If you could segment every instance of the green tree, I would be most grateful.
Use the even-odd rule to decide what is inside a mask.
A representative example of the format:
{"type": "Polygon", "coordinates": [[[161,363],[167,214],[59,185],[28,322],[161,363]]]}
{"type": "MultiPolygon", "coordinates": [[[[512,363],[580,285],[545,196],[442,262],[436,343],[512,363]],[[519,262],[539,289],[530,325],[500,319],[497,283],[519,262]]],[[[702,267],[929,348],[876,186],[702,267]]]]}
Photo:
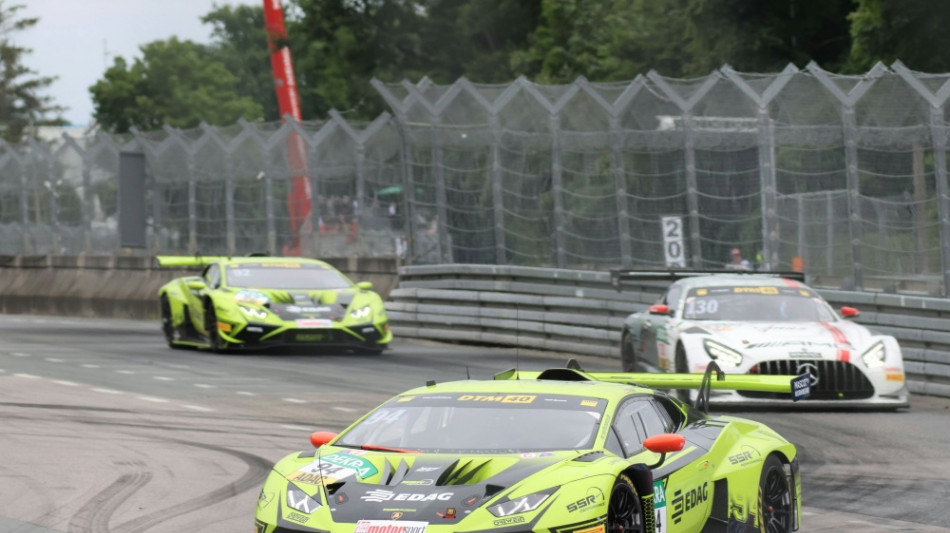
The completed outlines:
{"type": "Polygon", "coordinates": [[[849,16],[852,41],[850,53],[850,67],[861,73],[880,61],[888,65],[899,59],[911,69],[928,72],[950,72],[950,57],[940,52],[950,47],[950,37],[946,30],[950,21],[950,3],[927,0],[855,0],[857,6],[849,16]]]}
{"type": "Polygon", "coordinates": [[[57,124],[65,124],[62,119],[54,116],[64,109],[53,104],[51,97],[41,94],[54,81],[55,77],[41,76],[24,64],[24,57],[32,51],[16,45],[12,40],[12,33],[35,26],[39,18],[22,18],[17,14],[25,5],[9,4],[0,0],[0,131],[5,140],[14,142],[21,140],[30,125],[57,124]]]}
{"type": "Polygon", "coordinates": [[[251,121],[262,117],[262,106],[247,96],[241,96],[238,91],[238,78],[204,46],[172,37],[171,39],[154,41],[140,47],[143,55],[130,65],[119,56],[100,80],[89,89],[93,99],[95,118],[102,127],[117,133],[127,132],[132,125],[143,130],[155,130],[166,124],[180,128],[192,128],[203,122],[215,125],[231,124],[242,117],[251,121]]]}
{"type": "Polygon", "coordinates": [[[235,6],[223,5],[215,8],[201,19],[204,24],[211,24],[213,41],[208,48],[210,55],[223,63],[229,72],[235,75],[237,79],[236,91],[239,95],[248,98],[262,106],[264,119],[270,121],[280,120],[266,38],[263,10],[260,5],[241,5],[235,6]]]}

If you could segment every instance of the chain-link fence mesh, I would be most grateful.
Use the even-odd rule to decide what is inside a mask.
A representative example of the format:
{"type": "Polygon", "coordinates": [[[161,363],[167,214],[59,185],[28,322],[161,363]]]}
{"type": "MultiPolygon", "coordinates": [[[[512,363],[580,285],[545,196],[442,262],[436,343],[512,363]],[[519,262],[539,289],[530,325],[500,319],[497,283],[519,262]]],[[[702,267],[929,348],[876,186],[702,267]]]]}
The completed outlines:
{"type": "Polygon", "coordinates": [[[48,143],[0,144],[0,254],[116,253],[117,167],[120,150],[144,152],[148,163],[149,253],[241,254],[263,251],[278,255],[299,238],[303,254],[323,256],[402,256],[409,263],[484,263],[598,269],[618,267],[665,268],[670,262],[671,240],[662,220],[677,219],[682,233],[673,236],[684,265],[700,268],[722,268],[735,247],[759,269],[802,268],[821,286],[944,294],[950,265],[950,201],[947,190],[947,99],[950,95],[950,74],[914,73],[898,62],[888,68],[880,64],[863,76],[832,75],[813,65],[767,74],[738,73],[727,67],[696,80],[667,79],[654,71],[625,83],[595,83],[582,79],[567,85],[543,86],[520,79],[505,85],[481,85],[463,79],[453,84],[372,82],[393,111],[365,124],[348,121],[334,111],[326,122],[240,123],[228,127],[138,132],[128,136],[97,135],[48,143]],[[308,184],[313,205],[305,221],[297,220],[291,204],[301,178],[308,184]]]}

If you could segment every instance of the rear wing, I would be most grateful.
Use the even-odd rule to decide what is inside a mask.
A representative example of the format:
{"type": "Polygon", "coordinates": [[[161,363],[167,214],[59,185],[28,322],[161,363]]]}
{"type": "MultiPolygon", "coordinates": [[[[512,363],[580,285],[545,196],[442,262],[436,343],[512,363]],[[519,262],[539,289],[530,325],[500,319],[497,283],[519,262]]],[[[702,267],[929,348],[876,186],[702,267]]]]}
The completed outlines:
{"type": "Polygon", "coordinates": [[[704,270],[630,270],[616,269],[611,271],[611,283],[617,290],[621,290],[621,284],[625,281],[665,281],[674,282],[685,278],[719,274],[750,275],[788,279],[804,283],[806,279],[805,273],[794,271],[765,272],[746,270],[720,269],[704,270]]]}
{"type": "Polygon", "coordinates": [[[157,266],[164,268],[199,267],[207,266],[207,265],[228,258],[224,256],[179,256],[157,255],[155,259],[157,266]]]}
{"type": "Polygon", "coordinates": [[[573,359],[568,362],[567,368],[558,368],[541,371],[522,371],[513,369],[497,374],[493,379],[500,380],[519,380],[599,381],[624,384],[661,389],[698,389],[700,393],[695,406],[708,412],[709,390],[721,390],[752,391],[782,393],[790,393],[794,402],[807,398],[810,393],[810,375],[804,374],[799,376],[783,375],[726,374],[712,361],[704,374],[603,372],[585,372],[573,359]]]}

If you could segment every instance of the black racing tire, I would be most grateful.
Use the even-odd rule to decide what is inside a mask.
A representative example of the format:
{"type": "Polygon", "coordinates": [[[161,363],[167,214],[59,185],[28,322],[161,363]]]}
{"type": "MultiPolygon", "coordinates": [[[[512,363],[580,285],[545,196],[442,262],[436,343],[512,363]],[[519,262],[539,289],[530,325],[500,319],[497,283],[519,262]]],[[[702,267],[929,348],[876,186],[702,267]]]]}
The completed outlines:
{"type": "Polygon", "coordinates": [[[632,335],[626,330],[623,331],[621,341],[621,361],[623,372],[638,372],[638,366],[637,355],[632,343],[632,335]]]}
{"type": "Polygon", "coordinates": [[[174,342],[174,337],[175,327],[173,322],[169,299],[167,295],[163,294],[160,299],[161,326],[164,337],[168,346],[173,349],[179,349],[182,347],[174,342]]]}
{"type": "Polygon", "coordinates": [[[793,531],[793,517],[795,510],[793,509],[791,489],[783,463],[775,454],[768,456],[763,465],[760,477],[758,496],[758,513],[760,529],[763,533],[789,533],[793,531]]]}
{"type": "Polygon", "coordinates": [[[640,498],[631,479],[626,474],[619,474],[609,495],[607,514],[606,533],[643,533],[645,529],[643,511],[640,498]]]}
{"type": "MultiPolygon", "coordinates": [[[[674,365],[676,373],[688,373],[689,371],[685,350],[682,344],[678,344],[676,349],[674,365]]],[[[676,389],[676,394],[677,398],[691,405],[691,389],[676,389]]]]}
{"type": "Polygon", "coordinates": [[[226,342],[221,339],[218,329],[218,323],[213,302],[208,302],[205,313],[205,323],[209,341],[209,348],[214,353],[221,353],[227,351],[226,342]]]}

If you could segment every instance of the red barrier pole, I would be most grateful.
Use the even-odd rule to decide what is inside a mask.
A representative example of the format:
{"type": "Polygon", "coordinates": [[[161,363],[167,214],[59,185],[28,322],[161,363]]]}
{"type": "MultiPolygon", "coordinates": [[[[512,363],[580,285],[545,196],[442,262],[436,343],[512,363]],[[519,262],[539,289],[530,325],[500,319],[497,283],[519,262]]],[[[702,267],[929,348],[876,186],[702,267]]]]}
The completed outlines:
{"type": "MultiPolygon", "coordinates": [[[[284,117],[288,115],[297,121],[301,121],[300,102],[296,86],[290,50],[287,46],[287,37],[281,0],[264,0],[264,17],[271,63],[280,115],[284,117]]],[[[312,232],[312,224],[310,218],[312,196],[310,187],[307,151],[303,141],[296,132],[291,132],[287,139],[288,160],[292,177],[290,190],[288,194],[288,208],[292,238],[291,242],[283,246],[284,255],[299,256],[301,252],[301,240],[308,237],[312,232]]]]}

